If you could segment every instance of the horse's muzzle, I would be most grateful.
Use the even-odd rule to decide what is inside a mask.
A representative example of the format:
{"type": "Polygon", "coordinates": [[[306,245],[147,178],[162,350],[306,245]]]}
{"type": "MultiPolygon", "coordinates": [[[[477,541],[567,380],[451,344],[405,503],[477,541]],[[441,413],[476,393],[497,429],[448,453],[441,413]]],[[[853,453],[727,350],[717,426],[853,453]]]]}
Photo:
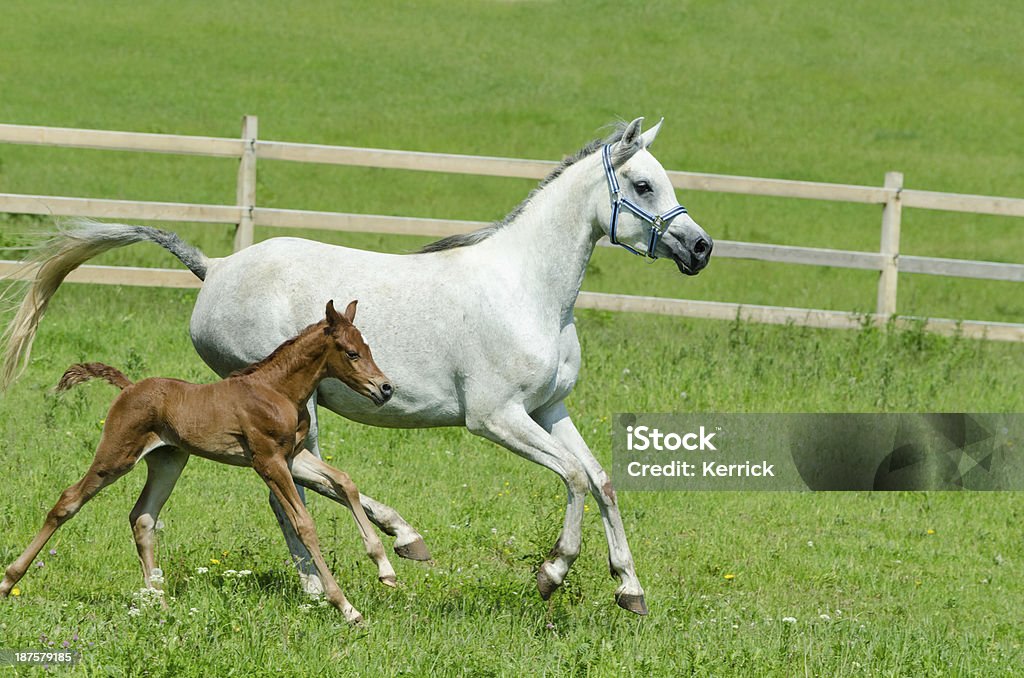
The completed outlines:
{"type": "Polygon", "coordinates": [[[663,239],[670,249],[672,259],[681,273],[691,276],[696,275],[708,265],[714,245],[712,238],[701,230],[692,233],[688,230],[681,237],[669,231],[663,239]]]}

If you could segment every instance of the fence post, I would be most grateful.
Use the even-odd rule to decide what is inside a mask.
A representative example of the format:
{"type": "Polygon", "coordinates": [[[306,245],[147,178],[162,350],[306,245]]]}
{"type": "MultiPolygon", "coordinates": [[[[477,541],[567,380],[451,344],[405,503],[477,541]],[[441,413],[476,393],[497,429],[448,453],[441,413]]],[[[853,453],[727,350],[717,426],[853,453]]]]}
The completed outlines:
{"type": "Polygon", "coordinates": [[[255,144],[258,132],[258,117],[246,114],[242,119],[242,138],[247,142],[241,156],[238,174],[236,198],[236,204],[244,209],[236,230],[234,240],[234,252],[252,245],[254,238],[253,211],[255,207],[256,193],[256,161],[255,144]]]}
{"type": "Polygon", "coordinates": [[[885,320],[895,314],[897,309],[898,260],[899,254],[901,216],[901,193],[903,186],[903,173],[893,171],[886,173],[884,187],[890,189],[894,189],[895,193],[887,200],[883,209],[880,251],[884,258],[879,279],[876,312],[880,319],[885,320]]]}

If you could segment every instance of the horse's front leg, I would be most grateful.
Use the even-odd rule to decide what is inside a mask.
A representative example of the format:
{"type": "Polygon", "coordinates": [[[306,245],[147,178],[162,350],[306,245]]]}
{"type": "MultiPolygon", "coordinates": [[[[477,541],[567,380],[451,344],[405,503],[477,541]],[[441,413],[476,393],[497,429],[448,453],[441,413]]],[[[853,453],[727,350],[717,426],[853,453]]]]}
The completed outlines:
{"type": "Polygon", "coordinates": [[[585,495],[589,486],[584,468],[567,448],[535,422],[520,405],[510,405],[502,409],[483,416],[467,417],[467,426],[470,431],[500,444],[516,454],[547,468],[561,477],[567,488],[567,506],[562,531],[548,557],[538,570],[537,583],[540,594],[546,600],[563,581],[568,571],[580,552],[582,535],[581,530],[585,495]]]}
{"type": "Polygon", "coordinates": [[[641,615],[647,614],[644,592],[637,577],[633,560],[624,529],[615,493],[608,475],[594,456],[572,421],[563,401],[533,413],[534,419],[547,431],[569,449],[585,470],[592,494],[600,510],[609,547],[609,566],[612,575],[619,578],[621,584],[616,592],[616,602],[625,609],[641,615]]]}

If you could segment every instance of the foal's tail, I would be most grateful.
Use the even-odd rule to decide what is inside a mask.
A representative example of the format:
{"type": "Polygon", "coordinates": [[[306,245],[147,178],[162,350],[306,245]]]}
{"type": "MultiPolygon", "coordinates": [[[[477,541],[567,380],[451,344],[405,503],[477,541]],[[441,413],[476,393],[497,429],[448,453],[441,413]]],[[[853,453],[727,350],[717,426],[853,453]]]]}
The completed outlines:
{"type": "Polygon", "coordinates": [[[69,367],[60,380],[56,388],[57,392],[65,391],[79,384],[95,378],[100,378],[122,390],[133,384],[120,370],[105,364],[95,362],[93,363],[75,364],[69,367]]]}
{"type": "MultiPolygon", "coordinates": [[[[57,226],[47,241],[40,246],[35,255],[26,261],[24,268],[13,274],[10,278],[27,280],[24,295],[13,318],[0,337],[0,351],[2,358],[0,369],[0,391],[6,390],[27,365],[35,333],[50,300],[66,276],[86,261],[108,250],[147,240],[162,246],[173,254],[200,279],[204,280],[211,260],[198,249],[180,239],[176,234],[151,227],[98,222],[86,219],[76,219],[57,226]]],[[[18,287],[12,283],[0,296],[0,301],[18,287]]]]}

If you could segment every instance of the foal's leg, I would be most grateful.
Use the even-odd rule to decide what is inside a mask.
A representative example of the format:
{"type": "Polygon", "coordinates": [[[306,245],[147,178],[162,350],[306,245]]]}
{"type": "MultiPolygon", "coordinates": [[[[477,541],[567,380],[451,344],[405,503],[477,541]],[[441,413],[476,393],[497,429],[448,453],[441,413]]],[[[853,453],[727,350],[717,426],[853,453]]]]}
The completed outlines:
{"type": "Polygon", "coordinates": [[[537,586],[542,597],[546,600],[563,581],[569,569],[579,554],[581,546],[581,530],[584,502],[588,486],[585,470],[568,449],[533,420],[520,405],[511,405],[505,409],[481,418],[472,418],[466,422],[471,431],[500,444],[518,455],[552,470],[561,477],[567,488],[567,506],[562,531],[549,555],[549,559],[542,564],[537,574],[537,586]]]}
{"type": "Polygon", "coordinates": [[[380,539],[370,523],[359,500],[360,496],[357,488],[346,473],[334,468],[313,456],[309,450],[302,450],[294,457],[291,467],[291,473],[296,482],[340,503],[351,510],[369,556],[378,567],[378,577],[381,582],[389,586],[396,586],[396,574],[386,555],[380,539]]]}
{"type": "Polygon", "coordinates": [[[293,528],[312,558],[324,587],[324,594],[331,603],[342,612],[348,621],[356,623],[362,620],[362,616],[347,600],[329,570],[321,552],[314,524],[302,501],[288,468],[283,450],[271,452],[253,450],[252,459],[253,468],[259,473],[281,505],[293,528]]]}
{"type": "MultiPolygon", "coordinates": [[[[424,561],[430,560],[431,556],[421,535],[394,509],[364,494],[360,494],[360,502],[370,521],[386,534],[395,538],[394,551],[400,557],[413,560],[424,561]]],[[[316,408],[316,392],[308,401],[308,410],[310,417],[310,428],[304,446],[317,458],[322,460],[318,437],[318,412],[316,408]]]]}
{"type": "Polygon", "coordinates": [[[65,489],[58,500],[45,519],[42,529],[19,557],[7,569],[0,585],[0,597],[5,597],[23,576],[32,562],[49,539],[58,528],[73,517],[81,508],[88,501],[104,488],[114,482],[129,471],[133,467],[134,458],[118,458],[106,463],[102,460],[104,445],[102,440],[97,455],[89,469],[81,480],[65,489]]]}
{"type": "Polygon", "coordinates": [[[616,602],[625,609],[642,615],[647,614],[644,592],[637,577],[633,560],[625,533],[615,493],[609,477],[594,456],[571,420],[563,402],[534,413],[534,419],[574,454],[585,470],[589,481],[591,493],[599,506],[609,548],[609,567],[612,575],[619,578],[621,584],[616,591],[616,602]]]}
{"type": "MultiPolygon", "coordinates": [[[[404,520],[398,512],[366,495],[360,494],[360,502],[368,518],[385,533],[395,538],[394,552],[401,557],[414,560],[425,561],[430,559],[430,554],[421,535],[404,520]]],[[[323,588],[310,555],[291,525],[276,497],[271,493],[270,502],[299,574],[303,589],[311,595],[322,594],[323,588]]],[[[310,419],[309,431],[304,444],[305,449],[317,458],[322,458],[318,440],[318,412],[316,408],[316,391],[307,403],[307,409],[310,419]]],[[[303,488],[299,486],[298,490],[304,504],[305,496],[303,488]]]]}
{"type": "Polygon", "coordinates": [[[136,544],[146,588],[163,589],[162,583],[152,581],[152,571],[156,567],[155,556],[155,530],[160,511],[173,489],[189,457],[188,453],[173,447],[165,447],[153,451],[144,457],[148,468],[147,480],[138,500],[131,512],[129,518],[136,544]]]}

